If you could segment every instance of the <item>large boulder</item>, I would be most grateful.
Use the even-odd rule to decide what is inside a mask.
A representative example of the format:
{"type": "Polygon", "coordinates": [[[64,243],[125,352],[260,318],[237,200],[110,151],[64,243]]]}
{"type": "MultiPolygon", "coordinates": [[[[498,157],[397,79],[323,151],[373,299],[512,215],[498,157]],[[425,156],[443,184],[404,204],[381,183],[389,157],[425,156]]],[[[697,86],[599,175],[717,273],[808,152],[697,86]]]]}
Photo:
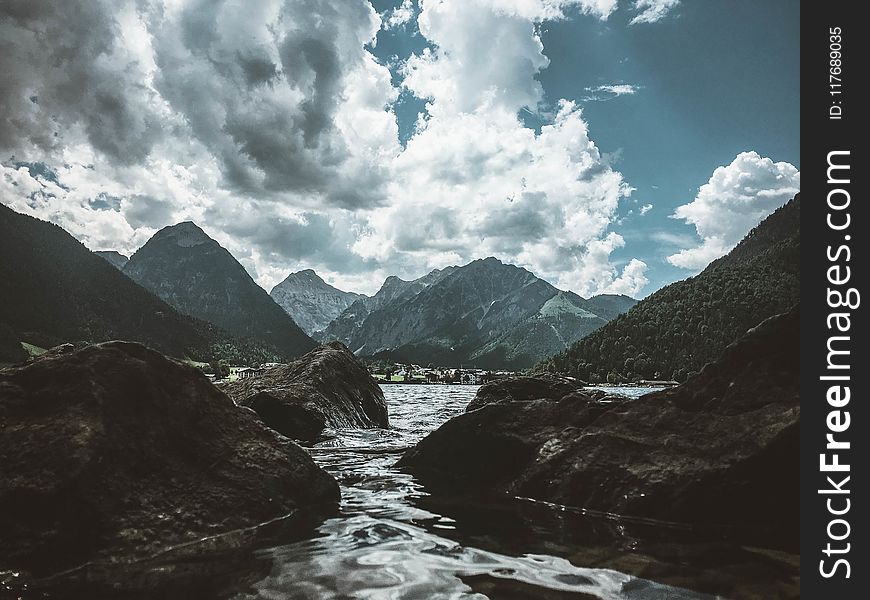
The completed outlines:
{"type": "Polygon", "coordinates": [[[336,341],[320,346],[290,364],[268,368],[260,375],[222,384],[222,389],[240,405],[253,409],[268,426],[290,438],[305,442],[313,442],[320,438],[325,428],[368,428],[389,426],[386,403],[381,388],[367,370],[348,349],[344,344],[336,341]]]}
{"type": "MultiPolygon", "coordinates": [[[[792,544],[798,538],[799,429],[799,308],[765,321],[728,348],[720,359],[681,386],[630,400],[597,401],[594,396],[543,389],[540,394],[523,394],[528,400],[476,402],[481,406],[449,421],[405,454],[399,463],[415,471],[425,483],[512,494],[622,515],[741,529],[766,540],[792,544]]],[[[502,389],[515,389],[532,383],[528,380],[501,384],[502,389]]]]}
{"type": "Polygon", "coordinates": [[[510,377],[493,381],[483,385],[479,388],[474,398],[466,408],[466,412],[478,409],[488,404],[533,400],[546,398],[551,399],[558,399],[581,390],[587,384],[581,381],[552,374],[543,374],[538,376],[526,377],[510,377]]]}
{"type": "Polygon", "coordinates": [[[338,485],[303,449],[264,426],[252,412],[238,407],[200,372],[136,343],[110,342],[70,352],[52,354],[0,372],[0,571],[22,569],[37,576],[96,560],[118,561],[151,557],[166,548],[285,516],[299,509],[332,511],[340,497],[338,485]]]}

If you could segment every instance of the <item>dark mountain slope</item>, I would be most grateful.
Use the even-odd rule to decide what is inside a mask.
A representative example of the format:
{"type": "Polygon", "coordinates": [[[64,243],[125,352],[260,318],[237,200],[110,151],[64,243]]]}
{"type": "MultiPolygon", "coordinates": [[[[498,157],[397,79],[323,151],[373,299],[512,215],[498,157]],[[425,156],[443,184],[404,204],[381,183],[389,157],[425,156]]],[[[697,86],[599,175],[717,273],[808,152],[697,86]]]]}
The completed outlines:
{"type": "Polygon", "coordinates": [[[0,299],[0,330],[5,330],[7,338],[13,337],[45,348],[65,342],[98,342],[117,339],[138,341],[170,355],[205,360],[222,356],[229,360],[245,358],[263,359],[271,354],[249,344],[232,338],[217,327],[180,314],[160,299],[131,280],[108,262],[90,251],[60,227],[19,213],[0,204],[0,279],[3,283],[0,299]]]}
{"type": "Polygon", "coordinates": [[[586,303],[590,310],[596,314],[609,321],[626,312],[632,308],[638,301],[628,296],[620,294],[601,294],[589,298],[586,303]]]}
{"type": "Polygon", "coordinates": [[[563,352],[541,363],[535,370],[559,372],[594,381],[631,379],[635,378],[683,380],[690,373],[715,360],[727,346],[764,319],[787,310],[799,301],[800,289],[800,194],[772,214],[754,229],[727,255],[713,262],[699,275],[667,286],[640,302],[629,311],[563,352]]]}
{"type": "Polygon", "coordinates": [[[360,297],[351,304],[322,331],[317,337],[322,341],[338,340],[355,350],[353,344],[356,336],[364,321],[373,311],[378,310],[392,303],[397,303],[414,297],[424,289],[451,273],[457,267],[448,267],[444,269],[435,269],[426,275],[417,279],[408,281],[395,276],[388,276],[376,294],[370,297],[360,297]]]}
{"type": "Polygon", "coordinates": [[[114,250],[110,250],[106,251],[95,251],[94,253],[107,261],[121,271],[129,260],[128,257],[114,250]]]}
{"type": "MultiPolygon", "coordinates": [[[[400,361],[491,368],[527,368],[543,357],[562,349],[606,323],[608,319],[591,310],[593,304],[573,293],[561,291],[528,271],[490,257],[436,272],[414,282],[388,279],[382,291],[391,285],[402,290],[389,300],[370,308],[357,302],[326,330],[326,334],[335,333],[351,319],[343,320],[349,313],[353,313],[353,326],[342,330],[345,342],[359,354],[400,361]]],[[[602,299],[602,307],[609,302],[602,299]]],[[[615,310],[611,306],[603,312],[615,310]]]]}
{"type": "Polygon", "coordinates": [[[292,358],[317,346],[250,276],[244,268],[230,253],[193,223],[185,222],[159,230],[149,241],[132,256],[122,272],[183,313],[215,324],[235,335],[248,337],[273,347],[285,358],[292,358]]]}

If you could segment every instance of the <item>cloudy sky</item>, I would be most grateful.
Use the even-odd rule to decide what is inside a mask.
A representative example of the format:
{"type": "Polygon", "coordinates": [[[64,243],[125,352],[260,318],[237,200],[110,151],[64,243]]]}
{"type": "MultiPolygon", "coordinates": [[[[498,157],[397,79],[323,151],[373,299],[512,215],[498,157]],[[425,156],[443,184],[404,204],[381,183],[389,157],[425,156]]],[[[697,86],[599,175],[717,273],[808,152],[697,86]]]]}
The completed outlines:
{"type": "Polygon", "coordinates": [[[19,211],[60,224],[93,250],[114,249],[130,255],[161,227],[192,219],[228,248],[267,290],[292,271],[310,267],[341,288],[373,294],[388,274],[415,278],[434,268],[492,255],[527,268],[559,286],[586,295],[608,291],[643,297],[666,283],[689,276],[731,248],[755,224],[799,190],[799,4],[787,0],[265,0],[5,0],[0,7],[0,201],[19,211]]]}

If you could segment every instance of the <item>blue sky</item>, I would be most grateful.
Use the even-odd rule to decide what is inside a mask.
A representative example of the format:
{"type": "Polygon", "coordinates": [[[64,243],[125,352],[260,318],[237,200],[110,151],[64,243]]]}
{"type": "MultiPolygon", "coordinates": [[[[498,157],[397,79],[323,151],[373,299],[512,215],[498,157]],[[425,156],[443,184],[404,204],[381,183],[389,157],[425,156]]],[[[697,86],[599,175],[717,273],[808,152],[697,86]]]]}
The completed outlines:
{"type": "Polygon", "coordinates": [[[39,3],[22,12],[8,3],[0,5],[0,34],[6,45],[0,59],[4,80],[0,93],[0,200],[14,209],[59,224],[92,249],[132,253],[162,227],[190,219],[228,248],[267,291],[291,272],[310,268],[341,289],[374,294],[388,275],[417,278],[432,270],[492,255],[583,295],[618,292],[641,298],[669,282],[692,275],[736,244],[753,226],[799,191],[799,3],[771,0],[265,0],[253,4],[236,0],[91,0],[87,2],[39,3]]]}
{"type": "MultiPolygon", "coordinates": [[[[800,85],[800,17],[796,2],[789,0],[692,0],[683,2],[656,23],[628,25],[635,13],[630,2],[619,2],[617,10],[604,21],[584,14],[577,8],[567,11],[567,18],[541,25],[541,40],[550,65],[537,76],[550,103],[564,97],[581,103],[593,139],[602,152],[614,155],[614,164],[637,191],[620,202],[618,229],[627,243],[612,254],[618,263],[639,255],[650,267],[644,295],[694,272],[673,266],[665,258],[674,252],[674,242],[694,240],[696,228],[672,217],[676,208],[691,201],[716,168],[730,163],[740,152],[749,151],[800,167],[799,89],[800,85]],[[626,83],[637,90],[631,95],[598,94],[597,100],[588,88],[626,83]],[[640,219],[638,207],[649,204],[654,207],[640,219]]],[[[373,52],[384,64],[394,65],[429,45],[413,22],[404,27],[380,31],[373,52]]],[[[426,102],[405,92],[395,107],[401,138],[406,140],[426,102]]],[[[401,0],[373,0],[374,5],[381,14],[401,6],[401,0]]],[[[527,126],[538,128],[546,120],[522,110],[519,114],[527,126]]]]}

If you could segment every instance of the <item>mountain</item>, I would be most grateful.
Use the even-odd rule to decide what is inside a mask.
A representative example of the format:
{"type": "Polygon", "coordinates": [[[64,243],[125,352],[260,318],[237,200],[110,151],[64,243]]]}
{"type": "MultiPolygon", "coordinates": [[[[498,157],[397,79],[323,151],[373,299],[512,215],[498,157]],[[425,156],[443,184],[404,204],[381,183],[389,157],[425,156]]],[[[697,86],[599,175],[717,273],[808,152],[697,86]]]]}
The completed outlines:
{"type": "Polygon", "coordinates": [[[719,357],[725,348],[748,330],[767,318],[786,311],[800,300],[800,194],[769,216],[750,232],[729,254],[714,261],[698,275],[665,287],[640,302],[626,313],[572,346],[538,365],[535,370],[559,372],[591,381],[638,379],[675,379],[680,381],[719,357]]]}
{"type": "Polygon", "coordinates": [[[591,297],[587,302],[593,312],[609,321],[626,312],[639,302],[635,299],[625,295],[607,294],[602,294],[591,297]]]}
{"type": "Polygon", "coordinates": [[[3,282],[3,292],[0,296],[0,335],[9,360],[23,358],[9,354],[21,340],[45,348],[67,342],[98,342],[119,339],[141,342],[169,355],[207,361],[217,357],[232,360],[265,360],[273,354],[244,340],[238,340],[213,325],[180,314],[169,305],[125,276],[107,261],[93,253],[59,226],[16,212],[0,203],[0,278],[3,282]]]}
{"type": "Polygon", "coordinates": [[[605,324],[609,319],[596,313],[590,301],[570,292],[561,291],[526,270],[489,257],[465,265],[432,272],[423,278],[409,282],[394,278],[388,279],[380,291],[367,302],[358,300],[324,331],[324,335],[344,335],[340,339],[359,354],[375,356],[392,360],[451,365],[472,365],[488,368],[525,368],[551,353],[558,351],[605,324]]]}
{"type": "Polygon", "coordinates": [[[319,341],[339,340],[353,349],[353,340],[365,320],[373,311],[378,310],[391,303],[409,299],[416,295],[425,288],[452,272],[456,267],[448,267],[444,269],[435,269],[426,275],[415,280],[407,281],[395,276],[387,277],[378,292],[371,297],[361,296],[351,304],[322,331],[317,334],[319,341]]]}
{"type": "Polygon", "coordinates": [[[94,253],[107,261],[121,271],[130,259],[128,257],[116,251],[111,250],[109,251],[95,251],[94,253]]]}
{"type": "Polygon", "coordinates": [[[253,339],[272,347],[284,358],[293,358],[317,346],[250,276],[244,268],[230,253],[192,222],[184,222],[160,230],[133,255],[123,269],[123,273],[183,313],[213,323],[235,335],[253,339]]]}
{"type": "Polygon", "coordinates": [[[356,300],[365,297],[360,294],[340,290],[328,284],[311,269],[308,269],[291,274],[271,290],[270,297],[309,335],[322,330],[356,300]]]}

